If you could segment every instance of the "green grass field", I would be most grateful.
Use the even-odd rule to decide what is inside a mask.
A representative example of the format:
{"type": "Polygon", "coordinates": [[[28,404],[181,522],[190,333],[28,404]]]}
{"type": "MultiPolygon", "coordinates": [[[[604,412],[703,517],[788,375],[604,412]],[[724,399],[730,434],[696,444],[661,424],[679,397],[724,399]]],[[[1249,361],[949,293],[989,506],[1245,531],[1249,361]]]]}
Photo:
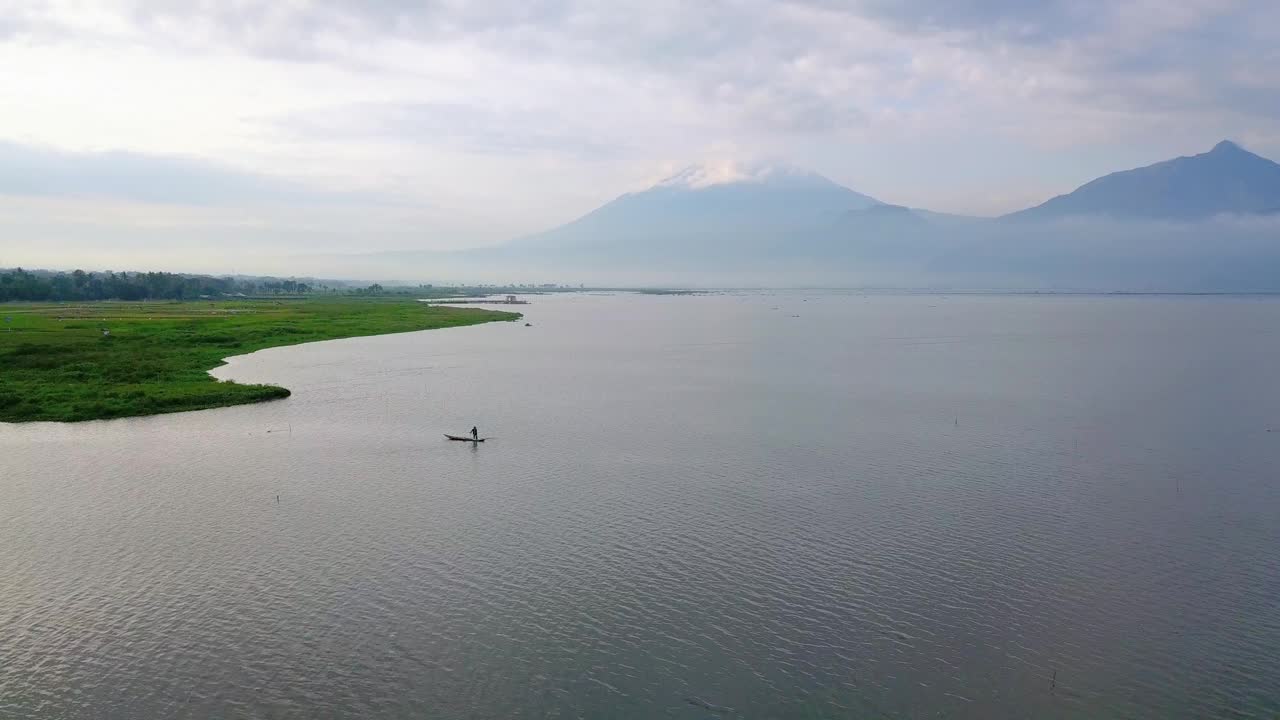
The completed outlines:
{"type": "Polygon", "coordinates": [[[519,314],[484,310],[429,306],[411,299],[308,298],[283,300],[64,303],[60,304],[0,304],[0,421],[75,421],[166,413],[255,402],[289,396],[285,387],[219,382],[206,373],[226,357],[266,348],[322,340],[469,325],[490,321],[518,319],[519,314]]]}

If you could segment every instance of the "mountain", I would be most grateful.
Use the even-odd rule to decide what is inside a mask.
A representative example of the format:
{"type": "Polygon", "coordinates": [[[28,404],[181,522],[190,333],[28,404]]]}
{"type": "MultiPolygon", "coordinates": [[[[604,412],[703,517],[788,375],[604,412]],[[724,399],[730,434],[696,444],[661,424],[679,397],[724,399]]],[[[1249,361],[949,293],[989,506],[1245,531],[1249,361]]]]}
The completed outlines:
{"type": "Polygon", "coordinates": [[[542,248],[641,242],[658,243],[671,240],[785,233],[829,226],[833,220],[850,211],[863,210],[883,204],[874,198],[855,192],[820,175],[789,166],[728,164],[718,166],[696,165],[684,169],[645,190],[624,195],[567,224],[514,242],[542,248]]]}
{"type": "Polygon", "coordinates": [[[1203,219],[1225,214],[1248,215],[1280,212],[1280,164],[1249,152],[1225,139],[1208,152],[1188,157],[1181,157],[1140,168],[1110,174],[1087,183],[1069,194],[1058,196],[1038,206],[1005,216],[1010,219],[1025,220],[1053,219],[1074,216],[1091,216],[1121,219],[1172,220],[1179,221],[1203,219]]]}
{"type": "Polygon", "coordinates": [[[882,203],[866,208],[846,211],[824,232],[818,234],[808,241],[810,253],[832,258],[855,256],[865,259],[906,257],[920,251],[922,241],[940,234],[940,226],[925,217],[924,213],[907,207],[882,203]]]}
{"type": "Polygon", "coordinates": [[[567,281],[628,285],[794,286],[821,283],[829,286],[1178,291],[1280,291],[1280,166],[1225,141],[1209,152],[1103,177],[1043,205],[996,219],[949,215],[882,202],[813,173],[783,165],[693,165],[639,192],[628,193],[565,225],[498,246],[448,253],[393,253],[371,259],[398,276],[412,266],[428,268],[433,278],[488,282],[567,281]]]}
{"type": "Polygon", "coordinates": [[[904,206],[881,203],[870,207],[848,211],[840,216],[836,224],[836,230],[868,234],[920,231],[933,227],[932,223],[920,213],[904,206]]]}

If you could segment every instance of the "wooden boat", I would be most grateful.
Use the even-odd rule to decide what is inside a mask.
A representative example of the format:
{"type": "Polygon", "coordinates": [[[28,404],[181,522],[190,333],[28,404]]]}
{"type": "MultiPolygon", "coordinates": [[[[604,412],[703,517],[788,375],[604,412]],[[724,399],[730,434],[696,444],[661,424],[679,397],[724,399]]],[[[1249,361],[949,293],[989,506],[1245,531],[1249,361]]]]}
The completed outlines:
{"type": "Polygon", "coordinates": [[[486,438],[481,438],[477,439],[467,436],[466,437],[450,435],[451,434],[443,434],[448,440],[455,441],[480,442],[484,442],[486,438]]]}

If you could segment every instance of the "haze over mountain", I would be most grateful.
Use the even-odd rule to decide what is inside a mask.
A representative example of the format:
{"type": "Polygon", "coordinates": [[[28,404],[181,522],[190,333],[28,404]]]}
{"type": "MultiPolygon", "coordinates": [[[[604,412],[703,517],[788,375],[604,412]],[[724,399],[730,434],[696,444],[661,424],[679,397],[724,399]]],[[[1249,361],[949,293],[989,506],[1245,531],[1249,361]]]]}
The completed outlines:
{"type": "Polygon", "coordinates": [[[713,165],[692,165],[640,192],[628,193],[567,224],[515,242],[537,243],[539,247],[571,247],[586,244],[633,242],[659,242],[668,238],[708,237],[727,233],[750,234],[815,229],[850,211],[862,210],[881,205],[880,201],[840,185],[816,173],[783,164],[743,164],[730,162],[713,165]]]}
{"type": "MultiPolygon", "coordinates": [[[[926,254],[922,227],[965,233],[985,224],[962,216],[1004,216],[1080,186],[1088,179],[1234,138],[1261,155],[1280,160],[1280,105],[1280,4],[1270,0],[1196,0],[1178,3],[978,0],[748,0],[726,3],[582,2],[435,2],[332,0],[205,2],[104,0],[20,2],[0,17],[0,64],[6,98],[0,126],[0,265],[51,268],[127,268],[209,273],[310,274],[367,280],[442,278],[438,258],[491,257],[479,270],[510,277],[526,266],[498,268],[498,255],[528,255],[554,281],[553,245],[598,257],[583,281],[617,270],[604,247],[683,272],[682,258],[699,255],[698,282],[711,282],[717,255],[769,258],[926,254]],[[753,166],[707,164],[707,158],[783,158],[845,187],[782,196],[776,176],[752,189],[753,166]],[[363,255],[422,257],[422,262],[365,270],[363,255]],[[910,213],[844,203],[855,192],[910,213]],[[641,180],[693,163],[661,189],[641,180]],[[527,237],[529,248],[482,251],[527,237]]],[[[1205,192],[1205,208],[1178,199],[1189,215],[1233,206],[1205,192]]],[[[817,272],[851,263],[822,260],[817,272]]]]}
{"type": "Polygon", "coordinates": [[[1249,152],[1225,139],[1208,152],[1188,157],[1181,157],[1140,168],[1114,173],[1096,179],[1067,194],[1055,197],[1038,206],[1010,214],[1008,218],[1027,219],[1061,218],[1071,216],[1094,216],[1164,220],[1202,219],[1222,214],[1260,214],[1280,212],[1280,164],[1249,152]]]}
{"type": "MultiPolygon", "coordinates": [[[[643,191],[628,193],[565,225],[516,241],[512,244],[536,243],[543,248],[638,241],[658,242],[671,237],[705,237],[720,233],[759,234],[772,232],[837,236],[894,234],[979,225],[987,219],[943,214],[887,203],[843,186],[815,173],[787,165],[723,165],[715,166],[693,165],[643,191]]],[[[1229,141],[1222,141],[1209,152],[1106,175],[1043,204],[1003,216],[1023,220],[1057,220],[1075,217],[1177,221],[1204,219],[1224,214],[1245,215],[1280,212],[1280,164],[1254,154],[1229,141]]]]}
{"type": "Polygon", "coordinates": [[[515,267],[539,277],[585,276],[637,283],[678,282],[701,284],[786,284],[807,277],[812,282],[923,287],[1054,288],[1224,291],[1280,290],[1280,174],[1280,166],[1226,141],[1209,152],[1109,175],[1034,208],[997,219],[942,214],[883,202],[813,173],[785,165],[692,166],[644,190],[622,196],[565,225],[494,248],[441,255],[396,254],[399,259],[430,262],[440,268],[470,274],[515,267]]]}

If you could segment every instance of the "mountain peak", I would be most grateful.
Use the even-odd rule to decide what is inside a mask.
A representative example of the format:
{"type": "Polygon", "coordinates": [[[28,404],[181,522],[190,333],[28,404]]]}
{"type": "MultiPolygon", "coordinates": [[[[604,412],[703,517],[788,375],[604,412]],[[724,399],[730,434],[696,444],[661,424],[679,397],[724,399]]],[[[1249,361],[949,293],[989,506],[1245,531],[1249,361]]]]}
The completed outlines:
{"type": "Polygon", "coordinates": [[[535,236],[539,242],[568,246],[605,248],[629,246],[658,247],[661,243],[716,242],[718,238],[764,237],[773,232],[779,236],[826,227],[849,210],[865,209],[882,203],[817,174],[788,164],[724,161],[691,165],[640,191],[627,193],[573,221],[535,236]]]}
{"type": "Polygon", "coordinates": [[[828,187],[836,184],[823,176],[808,170],[784,163],[746,162],[735,160],[724,160],[690,165],[656,183],[657,188],[676,188],[696,190],[720,185],[743,184],[802,187],[828,187]]]}
{"type": "Polygon", "coordinates": [[[1070,193],[1053,198],[1038,206],[1010,215],[1019,218],[1050,218],[1070,216],[1104,216],[1108,217],[1171,220],[1198,220],[1225,214],[1236,215],[1271,214],[1280,209],[1280,164],[1254,154],[1226,139],[1208,152],[1169,160],[1138,168],[1109,174],[1085,184],[1070,193]]]}

